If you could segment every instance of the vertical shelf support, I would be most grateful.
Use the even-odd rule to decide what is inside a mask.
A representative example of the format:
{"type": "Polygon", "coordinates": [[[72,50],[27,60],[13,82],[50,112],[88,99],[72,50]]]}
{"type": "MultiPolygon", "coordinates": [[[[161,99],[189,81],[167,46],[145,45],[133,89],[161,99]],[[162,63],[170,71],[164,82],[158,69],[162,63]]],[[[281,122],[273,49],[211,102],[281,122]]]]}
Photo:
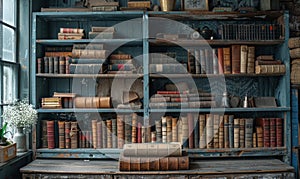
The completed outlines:
{"type": "Polygon", "coordinates": [[[146,12],[144,12],[143,17],[143,83],[144,97],[144,101],[143,106],[144,112],[143,117],[144,115],[144,125],[149,125],[149,108],[148,110],[149,102],[149,67],[148,69],[149,61],[149,44],[148,39],[149,35],[148,26],[149,21],[148,20],[148,13],[146,12]]]}

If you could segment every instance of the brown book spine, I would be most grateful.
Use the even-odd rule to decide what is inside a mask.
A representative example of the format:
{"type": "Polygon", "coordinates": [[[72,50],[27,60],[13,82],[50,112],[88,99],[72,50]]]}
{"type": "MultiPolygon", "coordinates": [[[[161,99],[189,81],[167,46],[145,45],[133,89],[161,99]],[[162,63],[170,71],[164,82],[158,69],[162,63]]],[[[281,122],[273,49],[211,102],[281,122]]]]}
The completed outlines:
{"type": "Polygon", "coordinates": [[[247,65],[247,73],[254,73],[255,71],[254,65],[255,61],[255,47],[253,46],[249,46],[248,49],[247,65]]]}
{"type": "Polygon", "coordinates": [[[270,121],[270,147],[274,147],[278,146],[276,144],[276,118],[271,118],[269,119],[270,121]]]}
{"type": "Polygon", "coordinates": [[[254,146],[253,141],[253,118],[247,118],[245,121],[245,147],[248,148],[254,147],[253,144],[254,146]]]}
{"type": "Polygon", "coordinates": [[[41,142],[42,144],[41,143],[42,148],[46,148],[48,147],[47,132],[47,121],[45,120],[41,120],[41,136],[42,134],[41,138],[41,142]]]}
{"type": "Polygon", "coordinates": [[[166,116],[167,120],[167,140],[168,144],[170,142],[172,142],[172,117],[170,116],[166,116]]]}
{"type": "Polygon", "coordinates": [[[132,132],[131,129],[132,131],[131,125],[132,127],[132,115],[130,114],[126,114],[125,116],[124,114],[125,121],[124,128],[125,132],[124,130],[125,134],[125,144],[130,143],[131,143],[132,135],[131,137],[132,132]]]}
{"type": "Polygon", "coordinates": [[[214,126],[213,115],[211,114],[207,114],[206,117],[206,145],[208,149],[209,149],[213,148],[214,142],[213,138],[214,136],[214,126]]]}
{"type": "Polygon", "coordinates": [[[97,136],[97,148],[102,148],[102,122],[100,121],[98,121],[96,125],[97,125],[97,130],[96,128],[97,136]]]}
{"type": "Polygon", "coordinates": [[[98,139],[97,132],[97,120],[95,119],[94,118],[91,122],[92,130],[92,134],[93,144],[93,148],[97,148],[97,144],[98,146],[97,141],[97,137],[98,139]]]}
{"type": "Polygon", "coordinates": [[[178,133],[177,124],[177,120],[179,120],[175,117],[172,117],[172,142],[178,142],[178,138],[177,131],[178,133]]]}
{"type": "Polygon", "coordinates": [[[43,63],[43,58],[37,58],[37,73],[39,74],[44,72],[43,69],[44,64],[43,63]]]}
{"type": "Polygon", "coordinates": [[[84,29],[72,28],[60,28],[60,33],[83,33],[84,29]]]}
{"type": "Polygon", "coordinates": [[[202,149],[206,148],[206,125],[205,114],[200,114],[199,117],[199,139],[200,137],[199,142],[199,147],[202,149]]]}
{"type": "Polygon", "coordinates": [[[230,48],[225,47],[224,49],[223,47],[223,51],[224,67],[224,74],[231,74],[232,70],[231,65],[231,53],[230,48]]]}
{"type": "Polygon", "coordinates": [[[187,115],[188,123],[188,132],[189,140],[188,138],[189,143],[189,147],[190,149],[194,148],[194,118],[192,113],[188,113],[187,115]]]}
{"type": "Polygon", "coordinates": [[[71,147],[72,149],[77,148],[78,148],[78,122],[71,122],[70,139],[71,137],[71,147]]]}
{"type": "Polygon", "coordinates": [[[283,119],[281,118],[276,118],[276,146],[278,147],[282,147],[283,145],[283,138],[282,134],[283,128],[283,119]]]}
{"type": "Polygon", "coordinates": [[[64,56],[60,56],[62,57],[59,57],[59,74],[65,74],[66,72],[66,60],[64,56]]]}
{"type": "Polygon", "coordinates": [[[109,118],[109,120],[106,120],[107,134],[107,148],[112,148],[112,122],[109,118]]]}
{"type": "Polygon", "coordinates": [[[177,134],[178,142],[182,145],[183,144],[182,139],[182,121],[180,117],[177,121],[177,134]]]}
{"type": "Polygon", "coordinates": [[[166,116],[162,116],[161,118],[162,122],[162,143],[166,143],[167,141],[167,117],[166,116]]]}
{"type": "Polygon", "coordinates": [[[131,138],[131,142],[133,143],[137,143],[137,115],[138,114],[134,113],[132,115],[132,125],[131,129],[132,127],[131,132],[132,130],[131,138]]]}
{"type": "Polygon", "coordinates": [[[214,143],[214,148],[219,148],[219,123],[220,123],[219,119],[219,115],[213,115],[214,119],[213,120],[213,127],[214,135],[213,133],[214,137],[213,139],[214,143]]]}
{"type": "Polygon", "coordinates": [[[51,149],[55,148],[55,143],[54,128],[54,121],[47,121],[47,134],[48,140],[47,138],[48,144],[48,148],[51,149]]]}
{"type": "Polygon", "coordinates": [[[257,133],[255,132],[253,132],[253,138],[252,136],[253,142],[252,140],[253,146],[255,149],[257,146],[257,133]]]}
{"type": "Polygon", "coordinates": [[[240,61],[241,53],[240,55],[241,51],[241,45],[232,45],[231,48],[231,58],[232,62],[231,60],[232,68],[232,74],[238,74],[240,73],[240,69],[241,59],[240,61]]]}
{"type": "Polygon", "coordinates": [[[88,148],[93,148],[92,143],[93,145],[92,136],[92,131],[86,131],[86,135],[87,141],[86,139],[87,145],[86,143],[87,147],[88,148]]]}
{"type": "Polygon", "coordinates": [[[65,72],[66,74],[70,74],[70,64],[71,58],[70,57],[66,57],[65,60],[65,72]]]}
{"type": "Polygon", "coordinates": [[[240,122],[239,127],[239,147],[241,148],[245,148],[245,119],[243,118],[241,118],[239,122],[240,122]]]}
{"type": "Polygon", "coordinates": [[[58,127],[59,141],[59,148],[65,148],[65,132],[64,134],[65,128],[64,128],[65,126],[64,121],[58,121],[58,127]]]}
{"type": "Polygon", "coordinates": [[[219,128],[219,148],[224,148],[224,116],[222,115],[220,115],[219,120],[219,125],[220,123],[219,128]]]}
{"type": "Polygon", "coordinates": [[[236,119],[235,117],[233,126],[234,130],[234,135],[233,133],[234,137],[234,148],[239,148],[239,131],[240,121],[237,117],[236,119]]]}
{"type": "Polygon", "coordinates": [[[224,72],[224,60],[223,56],[224,58],[223,52],[223,48],[218,48],[218,53],[217,51],[218,55],[218,60],[219,74],[223,74],[224,72]]]}
{"type": "Polygon", "coordinates": [[[107,130],[106,121],[102,121],[102,146],[103,148],[107,148],[107,130]]]}
{"type": "Polygon", "coordinates": [[[161,120],[156,120],[155,123],[156,137],[157,142],[162,142],[162,127],[161,120]]]}
{"type": "Polygon", "coordinates": [[[229,115],[226,115],[225,113],[224,118],[224,148],[228,148],[230,147],[229,144],[229,115]]]}
{"type": "Polygon", "coordinates": [[[248,46],[246,45],[241,45],[240,48],[241,48],[240,57],[240,73],[247,73],[247,68],[248,52],[248,46]]]}
{"type": "Polygon", "coordinates": [[[188,120],[187,116],[183,116],[181,117],[182,125],[182,142],[183,148],[188,148],[189,146],[189,129],[188,120]]]}
{"type": "Polygon", "coordinates": [[[257,147],[264,147],[264,144],[263,139],[264,141],[263,136],[263,128],[261,126],[257,126],[256,128],[257,140],[257,147]]]}
{"type": "Polygon", "coordinates": [[[124,135],[124,116],[119,114],[118,116],[117,114],[117,131],[118,143],[118,147],[119,149],[123,148],[125,136],[124,135]]]}
{"type": "Polygon", "coordinates": [[[195,114],[191,115],[193,116],[194,129],[193,134],[194,132],[194,148],[199,148],[200,137],[199,136],[199,114],[195,114]]]}

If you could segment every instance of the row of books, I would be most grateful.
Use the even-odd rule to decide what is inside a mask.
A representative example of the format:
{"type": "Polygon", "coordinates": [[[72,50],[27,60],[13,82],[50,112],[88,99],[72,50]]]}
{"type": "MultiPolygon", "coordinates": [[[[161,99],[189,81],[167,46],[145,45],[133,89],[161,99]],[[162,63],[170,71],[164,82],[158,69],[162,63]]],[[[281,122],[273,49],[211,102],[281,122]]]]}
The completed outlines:
{"type": "Polygon", "coordinates": [[[220,26],[218,30],[221,37],[221,39],[226,40],[274,40],[281,39],[282,37],[282,30],[283,26],[278,24],[224,24],[220,26]]]}
{"type": "MultiPolygon", "coordinates": [[[[84,33],[84,29],[74,28],[60,28],[60,30],[58,34],[58,39],[61,40],[78,40],[83,39],[85,35],[84,33]]],[[[115,28],[113,27],[92,27],[91,31],[88,33],[89,39],[113,39],[114,34],[115,32],[115,28]]]]}
{"type": "Polygon", "coordinates": [[[190,93],[183,91],[170,91],[164,90],[166,91],[157,91],[150,99],[149,107],[152,108],[189,108],[210,107],[215,107],[216,105],[215,97],[213,94],[209,93],[190,93]]]}
{"type": "Polygon", "coordinates": [[[142,125],[142,121],[138,118],[137,114],[117,115],[116,119],[98,120],[91,120],[90,127],[80,130],[80,126],[77,126],[77,122],[61,121],[54,122],[54,120],[46,121],[47,127],[41,127],[48,130],[42,134],[47,135],[48,148],[55,146],[61,148],[70,148],[69,143],[74,143],[72,147],[87,148],[123,148],[124,144],[137,143],[162,143],[179,142],[185,148],[199,148],[203,149],[224,148],[245,148],[268,147],[279,147],[283,146],[283,118],[258,118],[254,120],[253,118],[236,118],[232,115],[204,114],[197,114],[189,113],[185,116],[178,117],[170,116],[162,116],[161,119],[155,121],[153,126],[146,126],[142,125]],[[73,126],[69,130],[69,125],[73,126]],[[69,133],[72,134],[70,140],[69,133]],[[58,130],[54,131],[55,127],[58,130]]]}

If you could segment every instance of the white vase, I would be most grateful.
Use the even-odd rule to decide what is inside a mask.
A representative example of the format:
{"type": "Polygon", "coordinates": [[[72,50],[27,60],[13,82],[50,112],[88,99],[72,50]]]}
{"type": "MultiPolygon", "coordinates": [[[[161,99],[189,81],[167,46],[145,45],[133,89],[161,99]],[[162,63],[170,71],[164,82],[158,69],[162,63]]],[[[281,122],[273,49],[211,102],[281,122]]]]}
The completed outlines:
{"type": "Polygon", "coordinates": [[[17,131],[14,135],[13,140],[16,144],[17,152],[23,152],[27,151],[26,136],[24,133],[23,129],[25,128],[22,127],[17,127],[17,131]]]}

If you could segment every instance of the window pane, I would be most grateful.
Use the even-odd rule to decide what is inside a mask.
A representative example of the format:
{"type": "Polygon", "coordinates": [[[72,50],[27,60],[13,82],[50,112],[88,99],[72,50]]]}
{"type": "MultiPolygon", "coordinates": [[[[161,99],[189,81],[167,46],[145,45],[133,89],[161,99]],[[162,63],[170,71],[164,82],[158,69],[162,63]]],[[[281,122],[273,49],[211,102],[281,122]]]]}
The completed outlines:
{"type": "Polygon", "coordinates": [[[3,0],[3,15],[2,13],[3,20],[4,22],[13,26],[16,26],[15,14],[16,10],[16,5],[15,0],[3,0]]]}
{"type": "Polygon", "coordinates": [[[2,31],[3,29],[2,38],[3,42],[2,43],[2,60],[13,62],[16,62],[15,53],[15,45],[16,47],[15,40],[15,31],[12,29],[2,25],[2,31]]]}
{"type": "Polygon", "coordinates": [[[3,69],[3,102],[10,102],[16,99],[17,85],[16,80],[17,72],[16,68],[13,67],[15,66],[10,65],[12,66],[4,66],[3,69]]]}

